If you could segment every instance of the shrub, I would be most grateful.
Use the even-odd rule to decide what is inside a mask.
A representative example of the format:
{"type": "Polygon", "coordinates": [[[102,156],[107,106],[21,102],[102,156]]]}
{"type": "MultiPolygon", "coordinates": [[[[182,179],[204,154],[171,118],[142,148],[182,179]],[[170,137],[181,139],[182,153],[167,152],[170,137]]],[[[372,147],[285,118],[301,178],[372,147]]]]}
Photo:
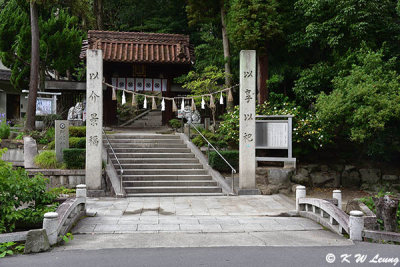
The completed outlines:
{"type": "Polygon", "coordinates": [[[0,139],[7,139],[9,137],[10,133],[10,127],[7,121],[4,113],[3,113],[1,114],[0,115],[0,139]]]}
{"type": "Polygon", "coordinates": [[[85,137],[86,135],[86,127],[84,126],[73,126],[69,127],[69,136],[72,137],[85,137]]]}
{"type": "MultiPolygon", "coordinates": [[[[0,159],[0,192],[2,192],[0,195],[0,233],[14,231],[16,223],[28,223],[34,221],[41,221],[45,212],[55,210],[55,205],[48,207],[47,205],[52,204],[56,197],[54,194],[46,192],[46,188],[48,184],[48,179],[46,179],[41,175],[35,175],[34,177],[30,178],[25,170],[20,168],[14,169],[11,163],[6,162],[0,159]],[[28,203],[28,207],[22,207],[28,203]]],[[[4,150],[0,150],[0,157],[4,150]]]]}
{"type": "Polygon", "coordinates": [[[182,122],[180,120],[176,119],[172,119],[168,122],[170,126],[174,129],[178,129],[182,127],[182,122]]]}
{"type": "Polygon", "coordinates": [[[64,163],[66,164],[66,168],[69,169],[84,169],[85,167],[85,162],[86,150],[84,149],[76,148],[72,148],[70,149],[64,149],[63,152],[64,163]]]}
{"type": "Polygon", "coordinates": [[[48,150],[54,150],[55,148],[55,140],[54,140],[50,142],[47,147],[48,150]]]}
{"type": "Polygon", "coordinates": [[[54,127],[50,127],[52,128],[48,128],[45,132],[39,132],[39,133],[38,140],[37,138],[39,144],[47,144],[55,139],[55,129],[54,127]]]}
{"type": "MultiPolygon", "coordinates": [[[[219,149],[222,149],[227,147],[227,144],[223,137],[220,135],[204,129],[199,129],[199,130],[208,141],[215,147],[219,149]]],[[[207,145],[207,143],[202,136],[198,135],[196,137],[192,139],[193,144],[194,144],[198,147],[208,146],[207,145]]]]}
{"type": "Polygon", "coordinates": [[[86,138],[84,137],[70,137],[69,140],[69,148],[85,148],[86,146],[86,138]]]}
{"type": "MultiPolygon", "coordinates": [[[[209,165],[213,168],[219,171],[226,172],[231,172],[231,169],[221,157],[215,151],[211,151],[209,154],[209,165]]],[[[219,151],[220,153],[232,166],[234,168],[238,171],[239,163],[239,151],[235,150],[231,150],[233,151],[219,151]]]]}
{"type": "Polygon", "coordinates": [[[35,164],[41,168],[48,169],[52,169],[60,167],[60,164],[57,162],[56,155],[55,151],[49,150],[45,151],[43,151],[39,154],[35,156],[34,160],[35,164]]]}

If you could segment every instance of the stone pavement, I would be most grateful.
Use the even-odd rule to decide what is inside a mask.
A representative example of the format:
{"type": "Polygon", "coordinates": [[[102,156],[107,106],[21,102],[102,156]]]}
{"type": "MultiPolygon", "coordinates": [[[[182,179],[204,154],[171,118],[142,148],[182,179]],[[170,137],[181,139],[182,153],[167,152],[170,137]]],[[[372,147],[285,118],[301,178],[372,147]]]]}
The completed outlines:
{"type": "Polygon", "coordinates": [[[119,247],[175,247],[232,246],[279,246],[286,245],[290,246],[345,245],[353,244],[351,241],[325,230],[318,224],[308,219],[299,217],[293,217],[295,207],[293,201],[282,195],[274,195],[270,196],[224,196],[202,197],[164,197],[116,199],[112,198],[87,198],[87,213],[96,213],[95,217],[87,217],[79,221],[72,231],[76,240],[58,249],[91,249],[119,247]]]}

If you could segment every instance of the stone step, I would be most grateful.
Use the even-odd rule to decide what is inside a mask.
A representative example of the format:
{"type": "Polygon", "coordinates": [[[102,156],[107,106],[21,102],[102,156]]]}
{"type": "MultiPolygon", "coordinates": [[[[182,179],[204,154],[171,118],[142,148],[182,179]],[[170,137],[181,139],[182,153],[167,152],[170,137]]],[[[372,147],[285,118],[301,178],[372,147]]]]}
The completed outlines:
{"type": "MultiPolygon", "coordinates": [[[[149,158],[167,158],[171,159],[180,158],[195,158],[195,155],[192,153],[143,153],[120,153],[116,152],[116,156],[120,159],[127,159],[138,158],[142,159],[149,158]]],[[[114,158],[114,156],[110,154],[110,158],[114,158]]]]}
{"type": "MultiPolygon", "coordinates": [[[[148,164],[153,163],[167,163],[165,164],[172,163],[176,164],[181,163],[198,163],[199,161],[198,159],[194,158],[134,158],[130,159],[122,158],[118,158],[121,164],[127,164],[144,163],[148,164]]],[[[115,165],[118,161],[113,157],[112,156],[112,161],[115,165]]]]}
{"type": "Polygon", "coordinates": [[[162,121],[146,120],[139,120],[141,121],[136,121],[131,124],[130,123],[130,127],[155,127],[162,126],[162,121]]]}
{"type": "Polygon", "coordinates": [[[123,181],[152,181],[176,181],[185,180],[183,181],[192,180],[197,180],[195,181],[203,180],[207,181],[208,180],[212,180],[212,177],[208,175],[184,175],[133,175],[128,175],[124,174],[123,177],[123,181]]]}
{"type": "MultiPolygon", "coordinates": [[[[158,170],[150,169],[124,169],[124,176],[127,175],[155,175],[153,176],[162,175],[200,175],[198,174],[206,175],[207,171],[203,169],[156,169],[158,170]]],[[[116,170],[119,175],[120,171],[118,167],[116,170]]]]}
{"type": "MultiPolygon", "coordinates": [[[[116,143],[112,144],[113,149],[118,148],[130,148],[128,149],[135,148],[187,148],[187,145],[185,144],[173,143],[167,144],[169,143],[116,143]]],[[[109,146],[106,142],[104,147],[109,148],[109,146]]]]}
{"type": "Polygon", "coordinates": [[[197,196],[224,196],[224,194],[222,193],[129,193],[131,194],[126,194],[127,197],[178,197],[197,196]]]}
{"type": "Polygon", "coordinates": [[[125,190],[127,194],[136,193],[222,193],[222,191],[220,187],[216,186],[158,186],[156,187],[150,186],[148,187],[124,187],[125,190]]]}
{"type": "MultiPolygon", "coordinates": [[[[145,164],[141,163],[135,164],[127,164],[121,163],[123,169],[152,169],[156,170],[161,169],[185,169],[189,170],[194,169],[203,169],[203,165],[199,163],[197,164],[184,163],[178,164],[170,163],[164,164],[166,163],[157,163],[145,164]]],[[[116,170],[117,169],[119,165],[117,163],[115,166],[116,170]]]]}
{"type": "Polygon", "coordinates": [[[178,135],[164,134],[166,135],[160,134],[151,134],[147,135],[139,134],[111,134],[106,136],[110,139],[176,139],[181,140],[179,136],[178,135]]]}
{"type": "Polygon", "coordinates": [[[142,187],[152,187],[178,186],[215,186],[219,185],[215,181],[211,180],[177,180],[173,181],[169,180],[154,180],[152,181],[123,181],[123,185],[125,188],[128,187],[133,187],[137,188],[142,187]]]}
{"type": "MultiPolygon", "coordinates": [[[[115,153],[189,153],[192,151],[188,148],[114,148],[115,153]]],[[[109,154],[111,151],[109,148],[108,150],[109,154]]]]}
{"type": "MultiPolygon", "coordinates": [[[[179,139],[161,139],[157,138],[151,139],[136,139],[122,138],[120,139],[110,139],[110,143],[113,145],[117,143],[127,143],[132,144],[143,143],[147,143],[166,144],[183,144],[183,141],[179,139]]],[[[105,145],[107,142],[105,139],[104,141],[105,145]]]]}

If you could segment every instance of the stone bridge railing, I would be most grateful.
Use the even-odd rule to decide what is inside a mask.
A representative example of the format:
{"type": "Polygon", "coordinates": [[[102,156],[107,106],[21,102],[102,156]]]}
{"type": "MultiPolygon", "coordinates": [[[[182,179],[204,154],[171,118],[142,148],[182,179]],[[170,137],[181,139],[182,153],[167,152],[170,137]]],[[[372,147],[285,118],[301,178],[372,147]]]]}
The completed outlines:
{"type": "Polygon", "coordinates": [[[312,219],[327,228],[341,235],[345,233],[349,235],[351,240],[362,241],[362,234],[364,227],[364,223],[363,212],[355,210],[350,212],[350,216],[345,213],[342,209],[342,199],[340,190],[333,190],[333,200],[326,200],[314,198],[306,198],[306,188],[303,186],[297,186],[296,191],[296,209],[300,216],[312,219]]]}
{"type": "Polygon", "coordinates": [[[49,212],[44,215],[43,227],[46,231],[49,241],[50,245],[53,245],[60,241],[65,234],[69,231],[77,220],[86,214],[86,195],[87,197],[86,185],[81,184],[76,186],[76,197],[69,199],[64,202],[57,208],[56,212],[49,212]]]}

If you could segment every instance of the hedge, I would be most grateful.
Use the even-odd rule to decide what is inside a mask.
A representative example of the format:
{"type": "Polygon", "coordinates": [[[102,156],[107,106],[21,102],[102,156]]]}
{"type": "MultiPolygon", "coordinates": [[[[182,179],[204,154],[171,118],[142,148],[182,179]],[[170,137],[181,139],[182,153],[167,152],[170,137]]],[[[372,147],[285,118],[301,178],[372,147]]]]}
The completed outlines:
{"type": "MultiPolygon", "coordinates": [[[[86,138],[84,137],[70,137],[69,140],[69,148],[86,148],[86,138]]],[[[55,140],[54,140],[50,142],[47,147],[48,150],[54,150],[55,148],[55,140]]]]}
{"type": "Polygon", "coordinates": [[[69,169],[84,169],[85,167],[85,161],[86,149],[74,148],[70,148],[72,149],[64,149],[63,152],[64,163],[66,164],[66,168],[69,169]]]}
{"type": "Polygon", "coordinates": [[[73,126],[69,127],[69,136],[72,137],[85,137],[86,135],[86,127],[84,126],[73,126]]]}
{"type": "MultiPolygon", "coordinates": [[[[209,154],[209,165],[213,168],[219,171],[226,172],[231,172],[231,169],[226,163],[215,151],[211,151],[209,154]]],[[[220,154],[235,168],[237,172],[238,171],[239,163],[239,151],[235,150],[231,151],[220,151],[220,154]]]]}

